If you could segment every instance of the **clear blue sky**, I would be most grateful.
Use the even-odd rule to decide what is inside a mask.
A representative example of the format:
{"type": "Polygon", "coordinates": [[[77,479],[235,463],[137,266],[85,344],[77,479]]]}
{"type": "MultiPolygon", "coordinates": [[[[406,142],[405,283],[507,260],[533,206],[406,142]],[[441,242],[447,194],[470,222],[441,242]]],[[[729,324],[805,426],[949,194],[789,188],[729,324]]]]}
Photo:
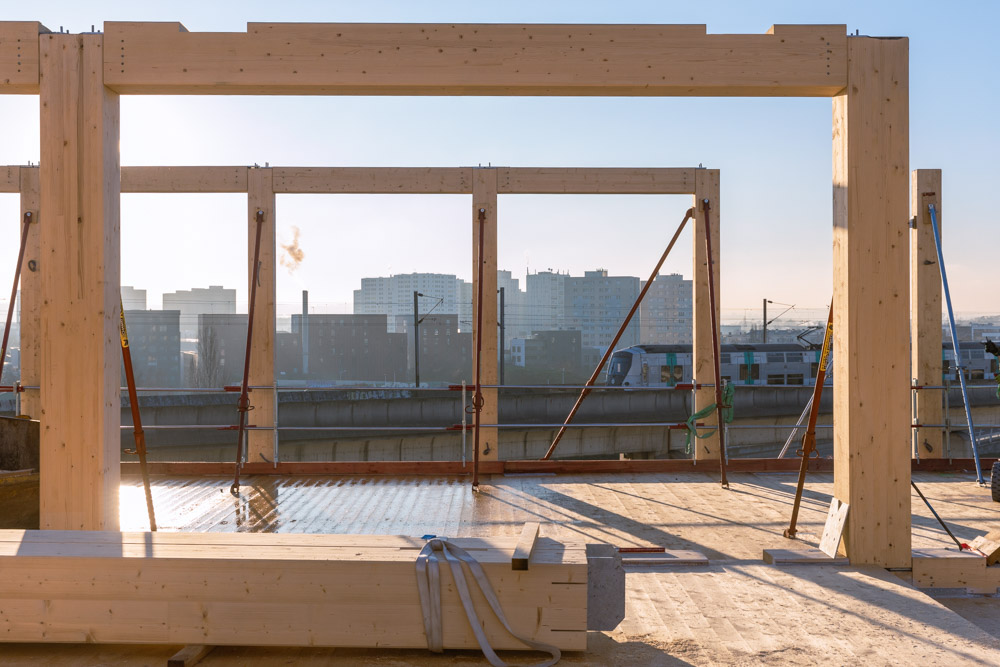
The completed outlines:
{"type": "MultiPolygon", "coordinates": [[[[722,304],[731,318],[745,308],[758,308],[761,297],[812,307],[827,305],[831,289],[831,104],[828,99],[546,98],[368,98],[122,97],[122,161],[124,165],[243,164],[357,166],[447,166],[487,164],[518,166],[704,166],[722,169],[722,304]]],[[[706,23],[712,33],[764,33],[772,23],[846,23],[852,33],[910,37],[911,167],[943,168],[946,250],[956,309],[964,313],[1000,312],[995,271],[999,252],[994,194],[1000,175],[999,93],[992,82],[997,65],[995,29],[1000,19],[1000,2],[584,2],[295,2],[188,2],[44,1],[5,5],[0,20],[39,20],[52,30],[88,31],[108,20],[176,20],[192,31],[244,31],[247,21],[435,22],[706,23]]],[[[279,236],[288,241],[297,224],[306,256],[297,274],[279,273],[279,300],[293,309],[302,286],[309,286],[314,302],[346,303],[361,277],[421,270],[471,275],[469,201],[460,197],[286,197],[279,198],[279,236]]],[[[615,274],[646,275],[689,202],[686,198],[613,198],[503,197],[501,201],[500,266],[523,276],[525,267],[580,272],[600,266],[615,274]]],[[[170,197],[127,195],[123,198],[123,283],[148,288],[155,308],[163,291],[218,283],[245,291],[245,198],[231,195],[170,197]]],[[[39,159],[37,97],[0,96],[0,123],[19,129],[0,141],[0,164],[19,164],[39,159]]],[[[12,269],[16,253],[16,197],[0,195],[0,215],[11,222],[0,231],[0,281],[12,269]]],[[[690,275],[690,240],[678,248],[668,269],[690,275]]]]}

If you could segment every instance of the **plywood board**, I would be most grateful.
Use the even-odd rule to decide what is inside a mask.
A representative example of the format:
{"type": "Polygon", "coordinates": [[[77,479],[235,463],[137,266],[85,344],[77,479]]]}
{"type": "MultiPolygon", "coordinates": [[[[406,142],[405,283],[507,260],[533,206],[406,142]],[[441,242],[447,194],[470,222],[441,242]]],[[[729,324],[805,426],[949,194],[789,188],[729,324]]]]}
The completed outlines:
{"type": "Polygon", "coordinates": [[[107,22],[104,29],[109,46],[104,66],[106,84],[122,93],[157,94],[220,94],[562,95],[833,96],[846,85],[846,26],[812,26],[798,30],[786,26],[774,35],[708,35],[704,25],[333,24],[249,23],[245,33],[190,33],[180,23],[141,23],[107,22]]]}
{"type": "Polygon", "coordinates": [[[820,550],[830,558],[837,557],[848,515],[849,504],[840,502],[836,497],[832,498],[820,544],[820,550]]]}

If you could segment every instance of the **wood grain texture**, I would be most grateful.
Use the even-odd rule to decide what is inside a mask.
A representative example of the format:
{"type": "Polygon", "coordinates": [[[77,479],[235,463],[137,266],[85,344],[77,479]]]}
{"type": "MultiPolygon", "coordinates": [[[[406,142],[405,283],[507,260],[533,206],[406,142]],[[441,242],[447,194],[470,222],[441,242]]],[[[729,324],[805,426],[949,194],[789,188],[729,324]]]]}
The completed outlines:
{"type": "MultiPolygon", "coordinates": [[[[696,174],[696,189],[693,198],[695,217],[687,224],[694,225],[692,234],[693,242],[693,348],[696,360],[693,371],[694,383],[715,384],[713,356],[720,350],[713,350],[713,340],[706,240],[705,213],[702,202],[707,198],[710,203],[710,218],[712,233],[713,261],[716,307],[716,317],[721,318],[720,209],[720,170],[699,169],[696,174]]],[[[710,436],[692,441],[693,457],[697,460],[718,460],[720,456],[720,439],[717,431],[710,436]]],[[[715,403],[715,387],[703,387],[695,391],[695,412],[715,403]]],[[[700,421],[707,425],[718,425],[718,413],[714,411],[700,421]]]]}
{"type": "MultiPolygon", "coordinates": [[[[910,232],[910,253],[911,367],[912,377],[918,385],[942,385],[942,284],[928,204],[935,204],[938,227],[943,243],[942,176],[940,169],[918,169],[911,172],[911,213],[917,225],[910,232]]],[[[930,424],[942,424],[944,419],[942,391],[937,390],[917,391],[914,419],[919,423],[930,424]]],[[[938,459],[945,456],[943,434],[941,428],[921,428],[916,433],[919,458],[938,459]]]]}
{"type": "MultiPolygon", "coordinates": [[[[256,214],[259,209],[264,212],[260,249],[260,263],[256,295],[250,360],[249,379],[250,386],[272,386],[274,382],[276,315],[276,208],[271,169],[255,168],[248,171],[248,286],[253,277],[253,265],[257,225],[256,214]]],[[[257,390],[250,393],[251,410],[248,414],[248,422],[256,426],[275,426],[277,392],[266,390],[257,390]]],[[[246,461],[259,463],[273,461],[275,456],[275,433],[271,431],[248,431],[247,437],[246,461]]]]}
{"type": "MultiPolygon", "coordinates": [[[[20,281],[20,381],[23,386],[39,387],[41,382],[41,326],[40,315],[42,304],[41,265],[41,215],[39,169],[35,167],[21,167],[19,171],[20,204],[21,220],[26,212],[32,212],[34,222],[29,229],[20,281]]],[[[40,390],[27,388],[21,395],[21,414],[37,418],[40,414],[40,390]]]]}
{"type": "Polygon", "coordinates": [[[525,570],[529,569],[529,563],[536,545],[538,537],[540,525],[538,522],[529,522],[525,524],[517,543],[511,559],[511,566],[512,570],[525,570]]]}
{"type": "Polygon", "coordinates": [[[349,94],[402,95],[548,95],[833,96],[846,84],[846,26],[783,27],[776,34],[748,35],[707,34],[704,25],[343,24],[249,23],[246,33],[190,33],[178,23],[133,23],[109,22],[104,25],[109,47],[104,67],[108,85],[123,93],[162,94],[349,94]]]}
{"type": "MultiPolygon", "coordinates": [[[[324,536],[274,536],[263,534],[231,534],[223,544],[212,534],[174,533],[116,533],[0,531],[0,564],[8,575],[0,584],[0,637],[4,641],[48,641],[246,645],[250,636],[257,646],[331,646],[426,647],[426,641],[415,577],[415,558],[422,544],[380,544],[377,536],[332,536],[340,546],[328,544],[324,536]]],[[[523,635],[570,650],[586,649],[587,565],[584,545],[541,542],[530,571],[512,572],[510,564],[518,537],[455,539],[481,563],[513,628],[523,635]]],[[[445,648],[476,648],[448,567],[441,570],[445,648]]],[[[471,596],[493,647],[521,648],[488,611],[485,599],[474,587],[471,596]]]]}
{"type": "Polygon", "coordinates": [[[275,193],[350,193],[391,194],[396,193],[429,194],[472,194],[471,168],[422,168],[370,167],[273,167],[275,193]]]}
{"type": "MultiPolygon", "coordinates": [[[[472,344],[472,367],[470,376],[474,385],[477,359],[476,341],[479,318],[479,309],[482,308],[482,346],[481,385],[497,385],[498,378],[497,267],[497,244],[498,230],[497,207],[497,170],[492,168],[477,168],[473,173],[472,240],[472,297],[473,301],[472,344]],[[479,241],[479,212],[482,207],[486,210],[482,297],[482,303],[478,301],[479,241]]],[[[484,461],[496,461],[499,455],[497,428],[480,428],[480,458],[484,461]]],[[[498,389],[482,389],[484,403],[480,418],[483,424],[496,424],[498,417],[498,389]]]]}
{"type": "Polygon", "coordinates": [[[118,495],[120,463],[120,342],[118,333],[120,293],[119,239],[120,235],[119,98],[103,85],[102,35],[47,34],[41,37],[41,209],[47,223],[41,225],[41,385],[40,498],[41,526],[48,529],[113,530],[118,526],[118,495]]]}
{"type": "Polygon", "coordinates": [[[849,38],[849,82],[847,94],[834,99],[833,165],[834,183],[834,320],[838,333],[834,338],[834,434],[836,497],[852,506],[843,543],[851,563],[907,568],[910,562],[910,434],[908,172],[908,41],[904,39],[849,38]]]}
{"type": "Polygon", "coordinates": [[[172,167],[150,166],[122,167],[121,184],[122,192],[137,193],[232,193],[247,192],[247,167],[233,166],[180,166],[172,167]]]}
{"type": "Polygon", "coordinates": [[[695,190],[695,177],[698,170],[686,168],[498,168],[498,190],[500,194],[693,194],[695,190]]]}
{"type": "Polygon", "coordinates": [[[39,64],[40,44],[40,33],[44,33],[48,30],[36,21],[2,21],[0,25],[0,94],[35,94],[39,93],[40,68],[39,64]]]}

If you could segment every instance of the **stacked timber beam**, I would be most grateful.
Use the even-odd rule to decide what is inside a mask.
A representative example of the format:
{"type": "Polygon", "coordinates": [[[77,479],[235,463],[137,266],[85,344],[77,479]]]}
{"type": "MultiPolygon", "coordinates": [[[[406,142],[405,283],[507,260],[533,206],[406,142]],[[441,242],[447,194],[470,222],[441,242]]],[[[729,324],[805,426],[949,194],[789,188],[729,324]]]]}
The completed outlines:
{"type": "MultiPolygon", "coordinates": [[[[404,536],[151,533],[0,530],[0,642],[66,642],[425,648],[427,643],[415,572],[415,558],[426,541],[404,536]]],[[[519,537],[451,539],[481,563],[513,630],[522,636],[566,650],[585,650],[588,604],[588,562],[585,544],[563,544],[543,537],[534,542],[527,570],[511,568],[519,537]]],[[[444,648],[478,649],[448,566],[440,567],[444,648]]],[[[491,645],[497,649],[524,649],[502,627],[475,586],[470,586],[474,603],[491,645]]]]}

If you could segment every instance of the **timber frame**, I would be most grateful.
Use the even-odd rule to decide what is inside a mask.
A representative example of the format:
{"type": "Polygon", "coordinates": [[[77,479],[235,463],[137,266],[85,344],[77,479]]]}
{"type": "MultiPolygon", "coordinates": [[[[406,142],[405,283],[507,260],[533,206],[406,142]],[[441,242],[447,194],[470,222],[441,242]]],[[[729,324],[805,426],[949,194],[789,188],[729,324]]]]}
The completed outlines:
{"type": "Polygon", "coordinates": [[[51,34],[32,21],[0,23],[0,93],[40,93],[41,120],[42,387],[41,504],[43,528],[117,528],[118,430],[117,310],[119,278],[119,94],[205,94],[705,96],[833,97],[834,318],[840,332],[834,343],[835,496],[852,507],[843,542],[852,563],[904,568],[910,564],[910,467],[908,181],[908,39],[847,36],[844,25],[775,26],[763,35],[709,35],[704,26],[616,25],[483,25],[249,24],[246,33],[189,33],[178,23],[106,23],[104,34],[51,34]]]}
{"type": "MultiPolygon", "coordinates": [[[[547,168],[474,167],[448,168],[178,166],[121,168],[121,193],[246,193],[248,197],[248,281],[251,274],[257,209],[265,212],[260,272],[250,373],[250,386],[275,386],[276,258],[277,194],[470,194],[474,199],[471,214],[473,235],[471,259],[474,270],[477,265],[479,207],[487,208],[486,262],[492,269],[492,278],[486,278],[483,341],[485,360],[497,358],[496,283],[498,227],[497,198],[504,194],[590,194],[691,195],[697,219],[693,234],[693,328],[698,364],[695,382],[711,383],[712,340],[703,210],[697,202],[708,199],[714,212],[712,228],[717,311],[720,279],[719,171],[701,168],[547,168]]],[[[29,210],[38,215],[37,167],[3,167],[0,192],[22,192],[22,214],[29,210]]],[[[279,462],[276,432],[253,430],[248,433],[247,463],[279,462]]],[[[40,341],[35,333],[22,339],[22,385],[33,387],[40,382],[38,366],[40,341]]],[[[256,426],[273,427],[278,408],[275,393],[258,392],[250,396],[256,426]]],[[[21,316],[29,333],[38,332],[38,281],[24,283],[21,316]]],[[[717,434],[699,440],[694,455],[695,460],[720,458],[717,434]]],[[[497,428],[484,428],[482,460],[498,460],[497,428]]],[[[497,423],[498,389],[483,389],[485,423],[497,423]]],[[[39,416],[38,390],[25,389],[23,414],[39,416]]],[[[712,387],[695,390],[695,411],[715,401],[712,387]]],[[[498,364],[483,363],[483,384],[497,385],[498,364]]],[[[38,235],[29,239],[28,260],[37,256],[38,235]]],[[[715,425],[717,413],[704,419],[704,424],[715,425]]]]}

